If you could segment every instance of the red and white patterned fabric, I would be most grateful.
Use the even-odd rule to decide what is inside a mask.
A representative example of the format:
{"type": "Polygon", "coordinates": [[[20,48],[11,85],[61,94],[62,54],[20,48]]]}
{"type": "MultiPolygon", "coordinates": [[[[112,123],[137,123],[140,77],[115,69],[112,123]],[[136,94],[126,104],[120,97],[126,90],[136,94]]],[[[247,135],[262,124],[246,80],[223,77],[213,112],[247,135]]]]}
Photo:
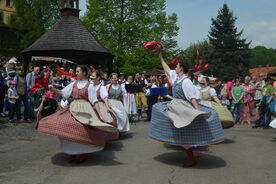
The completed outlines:
{"type": "MultiPolygon", "coordinates": [[[[104,146],[107,140],[114,140],[118,139],[118,133],[111,133],[96,129],[90,126],[84,125],[80,123],[74,118],[70,112],[69,107],[65,108],[49,116],[44,118],[39,121],[38,131],[47,134],[57,136],[63,139],[70,140],[70,141],[99,146],[104,146]]],[[[77,82],[75,82],[72,92],[72,96],[76,99],[88,99],[88,91],[89,83],[87,83],[85,87],[80,89],[77,88],[77,82]]]]}

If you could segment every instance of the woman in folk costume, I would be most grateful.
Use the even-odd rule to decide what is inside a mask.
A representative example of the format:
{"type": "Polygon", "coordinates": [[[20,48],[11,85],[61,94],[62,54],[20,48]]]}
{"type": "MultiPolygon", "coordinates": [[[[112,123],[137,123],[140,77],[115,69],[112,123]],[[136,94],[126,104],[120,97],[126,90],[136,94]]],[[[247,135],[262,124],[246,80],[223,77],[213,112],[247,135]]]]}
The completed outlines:
{"type": "Polygon", "coordinates": [[[200,83],[201,83],[200,94],[201,92],[201,99],[200,104],[213,108],[217,111],[219,117],[222,124],[223,128],[230,128],[234,126],[235,122],[231,113],[228,109],[222,106],[220,101],[217,97],[217,94],[214,88],[210,87],[210,79],[207,77],[203,77],[200,83]]]}
{"type": "Polygon", "coordinates": [[[108,98],[111,105],[111,107],[117,119],[118,128],[119,132],[125,132],[129,131],[130,127],[129,126],[129,122],[127,113],[124,107],[122,102],[122,98],[125,93],[125,89],[122,88],[118,81],[118,75],[115,73],[114,72],[111,76],[111,82],[110,84],[106,86],[108,91],[108,98]]]}
{"type": "Polygon", "coordinates": [[[128,76],[127,81],[123,84],[122,85],[123,90],[124,88],[125,93],[123,97],[123,103],[130,120],[132,119],[132,117],[137,115],[137,110],[136,101],[134,93],[133,77],[132,76],[128,76]]]}
{"type": "Polygon", "coordinates": [[[149,137],[160,142],[184,147],[188,156],[188,161],[182,167],[190,167],[196,164],[197,161],[193,153],[193,147],[204,146],[221,142],[224,140],[224,133],[216,111],[209,107],[197,104],[195,87],[187,75],[188,71],[188,65],[184,62],[178,63],[175,70],[171,70],[162,57],[161,49],[158,49],[160,58],[165,72],[169,79],[173,84],[173,100],[170,102],[162,102],[158,103],[153,106],[149,133],[149,137]],[[180,107],[179,104],[183,104],[180,107]]]}
{"type": "MultiPolygon", "coordinates": [[[[85,119],[89,122],[107,125],[106,123],[101,123],[101,121],[106,122],[105,118],[104,118],[99,109],[98,101],[96,97],[94,86],[87,80],[87,76],[88,72],[86,66],[81,65],[76,68],[76,74],[78,77],[78,79],[70,84],[60,91],[56,89],[51,85],[49,85],[49,89],[57,95],[62,95],[63,99],[74,98],[71,104],[63,109],[62,109],[51,115],[44,118],[39,121],[38,130],[39,132],[44,133],[51,135],[58,136],[61,142],[61,148],[63,152],[70,155],[70,162],[74,161],[79,154],[79,162],[83,162],[86,158],[86,154],[102,150],[104,147],[108,136],[110,138],[110,134],[114,136],[114,139],[118,137],[118,135],[104,131],[98,128],[84,124],[83,123],[85,119]],[[88,112],[72,111],[78,109],[84,109],[82,105],[86,105],[85,108],[88,112]],[[76,104],[77,108],[72,106],[72,104],[76,104]],[[92,108],[91,104],[92,104],[96,112],[92,108]]],[[[117,131],[115,127],[113,128],[117,131]]]]}
{"type": "MultiPolygon", "coordinates": [[[[99,70],[95,70],[92,74],[92,82],[96,92],[96,97],[99,102],[98,101],[99,107],[99,109],[102,115],[106,120],[106,121],[116,127],[117,127],[117,120],[112,110],[112,106],[108,98],[108,93],[107,89],[101,82],[102,77],[101,79],[102,74],[99,70]]],[[[114,136],[110,134],[112,136],[107,138],[109,140],[115,140],[118,139],[118,136],[114,139],[114,136]]]]}

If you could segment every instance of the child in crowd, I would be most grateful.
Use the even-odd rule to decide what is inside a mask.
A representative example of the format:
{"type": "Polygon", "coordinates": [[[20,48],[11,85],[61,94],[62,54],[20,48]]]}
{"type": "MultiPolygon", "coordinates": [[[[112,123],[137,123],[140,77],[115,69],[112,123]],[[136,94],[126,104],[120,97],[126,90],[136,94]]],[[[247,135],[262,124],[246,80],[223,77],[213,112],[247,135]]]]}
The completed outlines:
{"type": "Polygon", "coordinates": [[[230,108],[230,102],[227,98],[227,94],[224,94],[222,97],[222,98],[221,102],[224,107],[228,109],[230,108]]]}
{"type": "Polygon", "coordinates": [[[16,90],[15,86],[16,84],[13,80],[9,81],[9,86],[7,94],[8,98],[8,111],[9,121],[10,123],[14,122],[14,113],[16,113],[17,117],[18,122],[20,120],[20,116],[18,108],[18,102],[17,104],[19,97],[16,90]]]}
{"type": "Polygon", "coordinates": [[[234,102],[233,101],[234,105],[234,109],[233,111],[235,118],[235,123],[238,124],[240,123],[240,117],[242,109],[243,100],[244,94],[244,89],[240,84],[240,79],[236,79],[235,85],[232,89],[231,92],[234,102]]]}

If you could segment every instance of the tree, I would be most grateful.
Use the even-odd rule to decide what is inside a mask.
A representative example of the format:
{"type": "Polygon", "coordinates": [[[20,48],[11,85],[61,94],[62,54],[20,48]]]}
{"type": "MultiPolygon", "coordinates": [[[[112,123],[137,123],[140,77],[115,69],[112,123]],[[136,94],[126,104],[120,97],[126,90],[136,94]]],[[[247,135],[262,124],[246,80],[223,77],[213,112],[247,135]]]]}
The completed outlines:
{"type": "Polygon", "coordinates": [[[135,1],[131,0],[115,0],[111,1],[107,0],[87,0],[87,11],[83,18],[83,21],[88,28],[103,44],[107,48],[116,55],[114,62],[113,69],[118,72],[128,73],[141,71],[148,68],[161,67],[158,58],[148,51],[141,47],[141,43],[148,41],[155,40],[161,41],[165,49],[167,56],[172,56],[175,50],[174,50],[177,45],[175,38],[179,29],[176,24],[177,20],[176,14],[174,14],[167,16],[165,12],[165,0],[156,0],[152,1],[144,0],[135,1]]]}
{"type": "Polygon", "coordinates": [[[250,66],[250,62],[252,57],[249,49],[250,41],[249,43],[244,39],[241,38],[243,31],[238,32],[235,26],[235,22],[237,18],[233,16],[233,12],[229,10],[227,4],[224,4],[222,9],[219,10],[218,14],[216,19],[212,18],[212,22],[211,29],[208,36],[210,43],[213,47],[213,53],[212,51],[208,57],[207,55],[207,60],[210,65],[208,69],[206,70],[206,74],[215,76],[223,80],[229,80],[236,77],[242,77],[248,74],[248,70],[250,66]]]}
{"type": "Polygon", "coordinates": [[[276,49],[269,48],[269,49],[263,46],[256,46],[255,48],[251,49],[251,52],[253,56],[252,63],[252,68],[258,67],[261,66],[263,67],[268,66],[276,66],[276,49]]]}
{"type": "Polygon", "coordinates": [[[17,12],[11,16],[10,21],[10,26],[16,30],[16,34],[20,39],[19,46],[20,50],[27,48],[30,45],[36,40],[48,29],[54,24],[59,16],[60,0],[14,0],[14,5],[17,12]]]}
{"type": "Polygon", "coordinates": [[[195,43],[191,43],[188,48],[187,48],[179,53],[179,59],[187,62],[190,66],[192,68],[196,65],[197,65],[199,60],[201,60],[201,59],[205,61],[206,60],[206,56],[210,54],[212,51],[212,46],[207,39],[203,41],[195,43]],[[197,49],[200,53],[199,57],[197,57],[196,53],[197,49]]]}

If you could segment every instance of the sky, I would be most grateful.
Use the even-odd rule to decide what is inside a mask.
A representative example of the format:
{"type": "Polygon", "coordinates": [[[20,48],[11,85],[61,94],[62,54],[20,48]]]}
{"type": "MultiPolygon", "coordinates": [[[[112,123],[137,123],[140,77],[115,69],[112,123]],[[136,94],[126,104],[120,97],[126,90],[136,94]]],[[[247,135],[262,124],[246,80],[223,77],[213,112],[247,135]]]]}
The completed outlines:
{"type": "MultiPolygon", "coordinates": [[[[219,9],[222,8],[224,2],[226,2],[237,18],[236,25],[239,31],[243,29],[244,31],[242,37],[252,42],[250,46],[254,47],[258,45],[262,45],[271,48],[276,48],[276,15],[275,10],[276,4],[276,0],[166,0],[166,7],[165,11],[169,14],[176,13],[178,17],[179,34],[176,39],[178,42],[178,47],[182,49],[186,48],[191,44],[206,39],[211,25],[211,18],[216,18],[219,9]]],[[[80,0],[81,16],[86,12],[86,0],[80,0]]]]}

